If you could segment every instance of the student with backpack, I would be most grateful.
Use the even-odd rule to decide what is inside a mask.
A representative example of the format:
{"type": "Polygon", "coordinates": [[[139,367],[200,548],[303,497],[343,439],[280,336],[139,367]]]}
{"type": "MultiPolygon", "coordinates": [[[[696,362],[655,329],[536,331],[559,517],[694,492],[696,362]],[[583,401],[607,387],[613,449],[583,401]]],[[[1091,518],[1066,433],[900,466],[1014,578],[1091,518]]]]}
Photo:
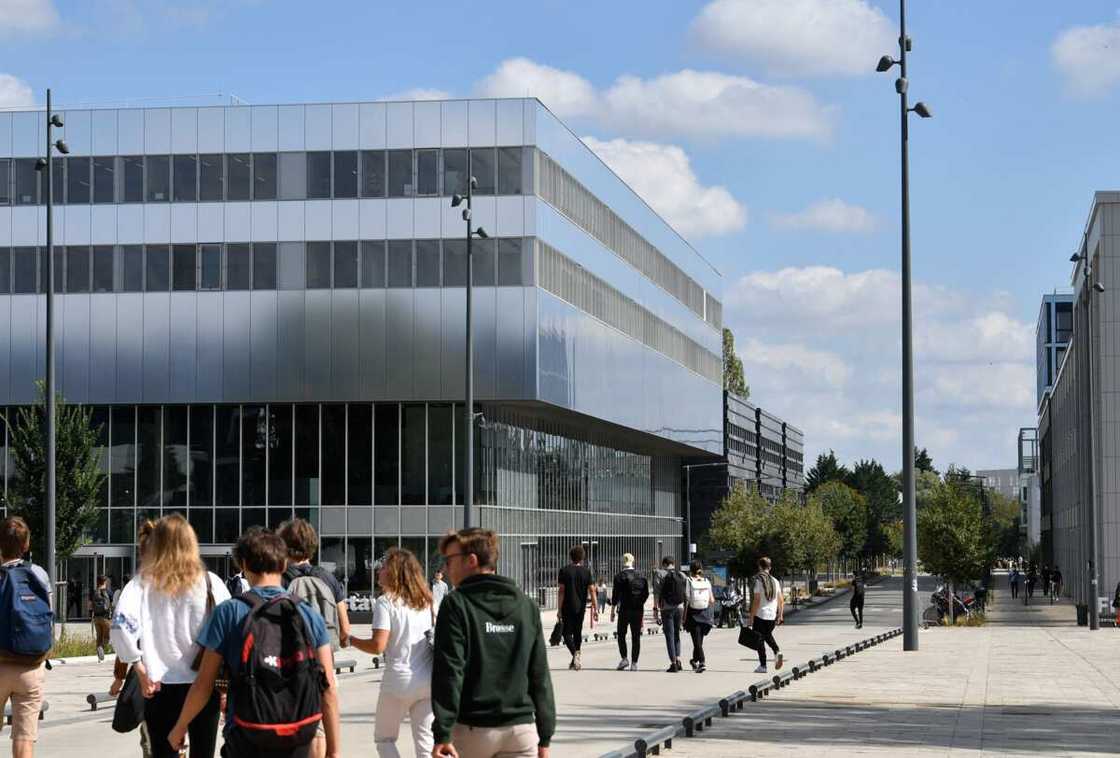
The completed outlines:
{"type": "Polygon", "coordinates": [[[767,673],[767,660],[766,647],[769,646],[776,656],[775,669],[781,669],[783,664],[783,656],[773,634],[773,629],[784,621],[784,599],[780,582],[770,574],[771,562],[768,557],[761,557],[758,561],[759,572],[752,581],[750,615],[753,629],[762,639],[758,647],[759,667],[755,669],[755,673],[767,673]]]}
{"type": "Polygon", "coordinates": [[[216,682],[223,664],[228,668],[229,680],[222,758],[308,758],[319,722],[324,723],[326,758],[338,758],[341,754],[337,691],[330,640],[323,620],[311,607],[284,591],[281,579],[287,563],[287,546],[279,536],[259,527],[252,527],[239,539],[234,553],[251,585],[251,591],[218,605],[198,638],[204,651],[198,676],[166,741],[176,749],[183,744],[189,725],[214,695],[216,682]]]}
{"type": "Polygon", "coordinates": [[[684,627],[690,634],[693,646],[693,653],[689,663],[695,672],[702,673],[706,670],[706,661],[703,646],[704,637],[709,633],[714,623],[712,606],[716,603],[710,581],[702,574],[702,563],[694,559],[690,565],[690,572],[687,578],[687,606],[684,627]]]}
{"type": "MultiPolygon", "coordinates": [[[[181,713],[187,694],[196,678],[199,632],[217,605],[229,598],[222,579],[207,571],[200,556],[197,535],[182,515],[172,514],[159,519],[147,540],[139,574],[122,590],[111,631],[112,642],[121,660],[134,666],[141,690],[145,698],[144,716],[154,758],[176,758],[180,754],[168,743],[168,735],[181,713]]],[[[191,749],[194,756],[212,756],[216,745],[219,715],[219,697],[215,694],[202,703],[189,723],[191,749]]]]}
{"type": "Polygon", "coordinates": [[[681,646],[680,637],[682,622],[683,607],[687,598],[687,583],[685,577],[675,567],[674,559],[666,555],[662,561],[663,574],[659,583],[659,593],[656,602],[660,617],[670,663],[667,673],[675,673],[682,670],[680,655],[681,646]]]}
{"type": "Polygon", "coordinates": [[[373,634],[370,639],[351,638],[356,648],[372,655],[385,655],[385,668],[376,709],[375,744],[381,758],[400,758],[396,745],[402,720],[407,715],[411,724],[415,753],[418,758],[429,756],[434,746],[432,730],[433,715],[431,699],[432,647],[432,596],[426,585],[423,570],[411,550],[390,548],[378,572],[378,583],[384,592],[374,602],[372,625],[373,634]]]}
{"type": "Polygon", "coordinates": [[[283,578],[283,585],[292,594],[311,605],[323,618],[331,638],[332,650],[336,651],[349,644],[350,626],[346,593],[334,574],[322,567],[310,564],[318,550],[319,542],[317,532],[307,520],[297,518],[282,524],[277,533],[287,545],[289,562],[283,578]]]}
{"type": "Polygon", "coordinates": [[[38,733],[38,720],[43,698],[43,663],[53,645],[53,616],[48,574],[42,568],[21,558],[30,548],[30,531],[22,518],[10,517],[0,523],[0,648],[0,703],[11,701],[11,727],[12,755],[16,758],[32,758],[38,733]]]}
{"type": "MultiPolygon", "coordinates": [[[[618,619],[616,635],[621,658],[616,670],[637,671],[645,606],[650,594],[648,581],[634,569],[634,555],[625,552],[622,557],[623,569],[614,577],[611,595],[611,621],[613,622],[617,613],[618,619]],[[632,645],[632,656],[628,661],[627,654],[626,632],[629,628],[632,645]]],[[[605,596],[605,585],[599,591],[601,597],[605,596]]]]}
{"type": "MultiPolygon", "coordinates": [[[[144,519],[137,525],[136,536],[139,558],[142,564],[144,559],[148,540],[155,528],[156,522],[150,519],[144,519]]],[[[108,693],[116,698],[122,690],[127,677],[129,666],[118,655],[114,661],[114,680],[108,693]]],[[[151,742],[146,724],[141,722],[138,728],[142,758],[152,758],[151,742]]],[[[115,593],[114,606],[114,616],[118,606],[120,596],[123,592],[124,586],[115,593]]],[[[132,581],[132,576],[126,574],[125,587],[132,581]]]]}
{"type": "Polygon", "coordinates": [[[91,621],[95,634],[96,651],[99,663],[105,660],[105,648],[109,645],[110,636],[111,618],[113,610],[112,595],[109,590],[108,576],[97,576],[97,584],[90,594],[91,621]]]}
{"type": "Polygon", "coordinates": [[[237,564],[236,559],[231,557],[231,564],[238,570],[226,580],[226,587],[231,597],[237,597],[250,589],[249,583],[241,569],[237,564]]]}

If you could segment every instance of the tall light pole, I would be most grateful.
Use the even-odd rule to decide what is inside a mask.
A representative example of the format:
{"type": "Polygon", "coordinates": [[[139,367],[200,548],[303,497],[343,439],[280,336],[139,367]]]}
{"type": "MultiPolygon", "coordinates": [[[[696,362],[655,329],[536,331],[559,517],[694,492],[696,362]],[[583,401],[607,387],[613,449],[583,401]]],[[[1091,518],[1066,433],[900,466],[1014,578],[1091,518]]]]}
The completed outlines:
{"type": "Polygon", "coordinates": [[[903,494],[904,580],[903,598],[904,614],[904,651],[918,651],[919,609],[917,591],[917,549],[914,468],[914,407],[910,227],[908,135],[908,118],[911,111],[923,118],[930,118],[932,114],[926,103],[918,102],[912,109],[908,105],[907,53],[911,50],[911,39],[906,35],[905,16],[905,0],[900,0],[900,58],[896,60],[884,55],[877,64],[877,71],[886,72],[896,65],[900,66],[900,75],[894,84],[900,99],[901,133],[901,217],[902,338],[903,494]]]}
{"type": "Polygon", "coordinates": [[[1094,294],[1101,294],[1105,292],[1105,286],[1100,282],[1092,283],[1092,271],[1087,248],[1084,244],[1081,250],[1073,255],[1070,261],[1081,266],[1085,307],[1087,386],[1086,416],[1089,438],[1088,473],[1089,504],[1088,525],[1088,534],[1089,550],[1087,563],[1089,628],[1093,630],[1099,630],[1099,618],[1098,591],[1097,496],[1095,482],[1095,433],[1093,415],[1093,358],[1092,299],[1094,294]]]}
{"type": "Polygon", "coordinates": [[[473,515],[473,477],[474,457],[473,432],[476,415],[474,409],[473,364],[473,330],[472,326],[473,304],[473,264],[472,241],[476,235],[481,239],[487,239],[488,235],[482,227],[473,229],[472,210],[473,189],[477,188],[477,181],[473,174],[469,148],[467,154],[467,170],[466,195],[453,194],[450,207],[458,207],[466,200],[466,206],[461,213],[466,225],[466,327],[465,390],[465,443],[463,504],[464,508],[464,528],[469,528],[475,525],[473,515]]]}
{"type": "Polygon", "coordinates": [[[46,561],[51,590],[57,599],[56,520],[56,414],[54,331],[53,185],[52,154],[55,148],[62,154],[69,154],[69,148],[63,140],[53,141],[53,128],[60,128],[65,124],[60,116],[52,112],[51,90],[47,88],[45,113],[46,125],[46,156],[36,161],[36,169],[45,175],[46,209],[46,253],[47,257],[45,290],[46,296],[46,419],[47,428],[46,495],[46,561]]]}

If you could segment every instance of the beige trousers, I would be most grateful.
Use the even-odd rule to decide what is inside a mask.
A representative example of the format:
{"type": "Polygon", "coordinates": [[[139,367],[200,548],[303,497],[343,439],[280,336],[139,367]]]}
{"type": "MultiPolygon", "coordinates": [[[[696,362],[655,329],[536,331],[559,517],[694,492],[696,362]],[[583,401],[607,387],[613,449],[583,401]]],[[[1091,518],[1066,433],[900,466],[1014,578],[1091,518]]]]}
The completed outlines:
{"type": "Polygon", "coordinates": [[[461,758],[535,758],[538,754],[538,739],[535,724],[525,724],[495,728],[472,727],[461,724],[455,724],[452,731],[452,742],[461,758]]]}

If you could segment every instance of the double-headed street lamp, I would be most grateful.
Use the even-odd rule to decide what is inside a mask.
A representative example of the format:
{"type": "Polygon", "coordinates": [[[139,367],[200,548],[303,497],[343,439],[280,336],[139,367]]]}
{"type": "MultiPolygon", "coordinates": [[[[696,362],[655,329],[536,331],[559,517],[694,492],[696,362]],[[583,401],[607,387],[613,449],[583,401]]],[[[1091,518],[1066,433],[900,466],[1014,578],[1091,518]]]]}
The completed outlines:
{"type": "Polygon", "coordinates": [[[1082,273],[1086,336],[1085,345],[1087,373],[1087,392],[1086,415],[1089,438],[1088,465],[1087,473],[1089,497],[1088,530],[1089,549],[1087,562],[1089,629],[1099,630],[1098,578],[1097,509],[1097,497],[1095,481],[1095,437],[1093,413],[1093,365],[1092,296],[1105,293],[1105,286],[1099,281],[1092,283],[1093,272],[1088,253],[1087,247],[1084,243],[1082,248],[1071,256],[1070,262],[1080,265],[1082,273]]]}
{"type": "Polygon", "coordinates": [[[484,240],[489,236],[483,227],[473,228],[472,205],[473,191],[478,183],[472,173],[470,154],[468,149],[466,195],[453,194],[450,207],[459,207],[465,200],[466,206],[461,213],[466,224],[466,348],[465,403],[465,436],[464,483],[463,503],[464,507],[464,529],[474,526],[473,512],[474,424],[476,415],[474,410],[472,302],[473,278],[472,240],[476,236],[484,240]]]}
{"type": "Polygon", "coordinates": [[[44,285],[46,296],[46,423],[47,427],[46,496],[46,564],[52,592],[57,591],[56,542],[56,435],[55,365],[53,304],[54,296],[53,211],[53,184],[52,155],[55,148],[62,154],[69,154],[69,148],[63,140],[53,140],[53,128],[61,128],[64,124],[61,116],[52,112],[51,93],[50,88],[46,92],[46,148],[45,157],[36,160],[36,169],[45,175],[46,210],[46,281],[44,285]]]}
{"type": "Polygon", "coordinates": [[[903,490],[904,582],[904,651],[918,650],[919,609],[917,593],[917,550],[914,466],[914,407],[911,272],[909,186],[908,143],[908,116],[912,111],[922,118],[930,118],[933,114],[926,104],[919,102],[911,109],[908,104],[907,54],[911,49],[911,39],[906,35],[905,16],[905,0],[900,0],[900,56],[897,61],[886,55],[880,59],[876,68],[877,72],[886,72],[896,65],[900,66],[900,75],[894,86],[900,98],[901,133],[902,260],[901,265],[902,289],[902,313],[903,457],[903,490]]]}

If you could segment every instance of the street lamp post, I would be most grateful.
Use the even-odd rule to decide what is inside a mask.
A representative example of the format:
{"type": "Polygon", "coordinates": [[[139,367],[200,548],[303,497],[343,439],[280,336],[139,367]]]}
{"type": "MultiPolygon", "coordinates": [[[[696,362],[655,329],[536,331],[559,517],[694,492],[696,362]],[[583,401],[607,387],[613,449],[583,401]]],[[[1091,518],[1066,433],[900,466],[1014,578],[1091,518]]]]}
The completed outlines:
{"type": "Polygon", "coordinates": [[[464,481],[463,503],[464,509],[464,528],[474,527],[473,500],[474,446],[473,433],[475,417],[474,406],[473,365],[473,330],[472,326],[473,306],[473,267],[472,240],[476,235],[481,239],[487,239],[488,235],[482,227],[473,229],[472,210],[473,189],[477,187],[477,181],[472,172],[470,151],[467,150],[467,178],[465,196],[456,193],[452,196],[451,207],[459,207],[465,199],[466,205],[462,212],[462,217],[466,223],[466,324],[465,393],[465,436],[464,481]]]}
{"type": "Polygon", "coordinates": [[[51,90],[46,90],[46,156],[37,160],[36,169],[45,175],[46,209],[46,281],[45,285],[46,301],[46,384],[45,391],[47,435],[46,486],[46,561],[50,587],[57,597],[56,477],[56,408],[54,330],[54,265],[53,242],[53,186],[52,153],[55,148],[62,154],[69,154],[69,148],[63,140],[53,141],[53,128],[64,126],[61,116],[52,113],[51,90]]]}
{"type": "Polygon", "coordinates": [[[1083,245],[1080,251],[1072,256],[1070,261],[1081,266],[1085,307],[1087,387],[1086,417],[1089,437],[1088,478],[1089,497],[1088,532],[1089,551],[1087,563],[1089,628],[1093,630],[1099,630],[1099,611],[1097,522],[1098,518],[1095,479],[1095,432],[1093,418],[1093,341],[1091,304],[1094,293],[1101,294],[1105,292],[1105,287],[1101,282],[1091,283],[1093,271],[1090,264],[1087,247],[1083,245]]]}
{"type": "Polygon", "coordinates": [[[923,118],[929,118],[932,114],[926,103],[918,102],[912,109],[908,105],[907,53],[911,50],[911,39],[906,35],[905,16],[905,0],[899,0],[900,12],[899,60],[883,55],[877,66],[877,71],[886,72],[898,64],[901,74],[894,85],[900,98],[901,132],[901,213],[902,343],[903,489],[904,575],[903,603],[904,607],[904,651],[918,650],[917,545],[914,470],[914,407],[910,227],[908,136],[908,116],[911,111],[923,118]]]}

